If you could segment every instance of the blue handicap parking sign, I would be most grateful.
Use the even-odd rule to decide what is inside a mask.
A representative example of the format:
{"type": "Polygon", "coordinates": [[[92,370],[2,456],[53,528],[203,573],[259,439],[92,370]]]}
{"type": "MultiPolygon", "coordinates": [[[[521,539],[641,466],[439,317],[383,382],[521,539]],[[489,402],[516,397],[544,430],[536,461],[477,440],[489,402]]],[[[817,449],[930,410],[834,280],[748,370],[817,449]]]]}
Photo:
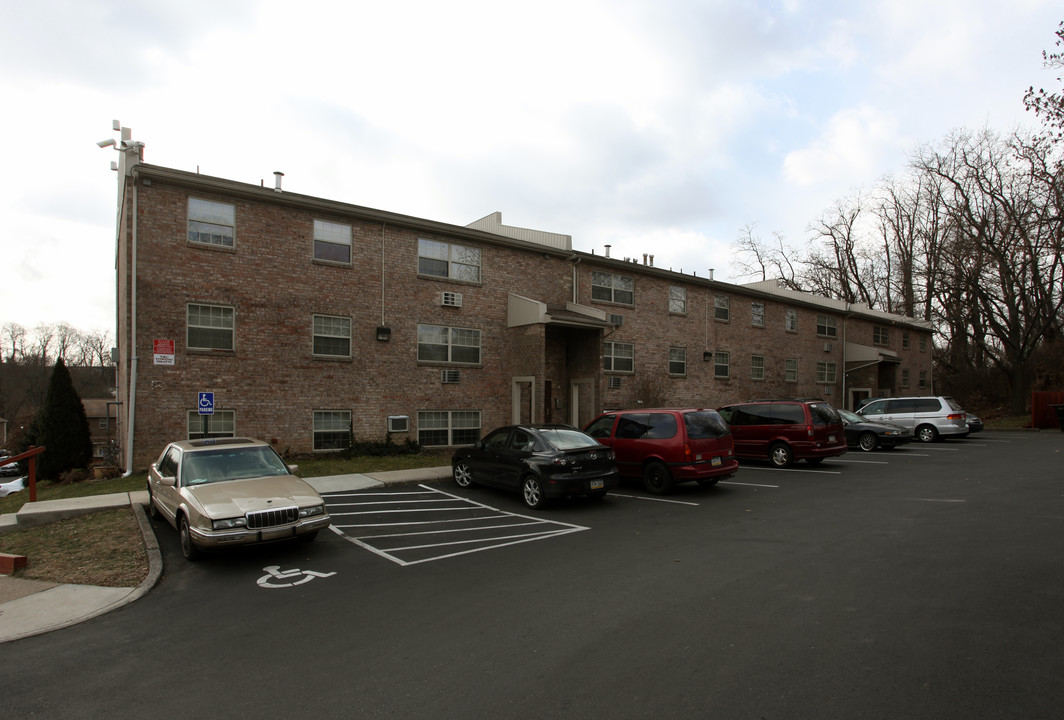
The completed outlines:
{"type": "Polygon", "coordinates": [[[198,402],[198,411],[200,415],[213,415],[214,411],[214,392],[200,392],[198,402]]]}

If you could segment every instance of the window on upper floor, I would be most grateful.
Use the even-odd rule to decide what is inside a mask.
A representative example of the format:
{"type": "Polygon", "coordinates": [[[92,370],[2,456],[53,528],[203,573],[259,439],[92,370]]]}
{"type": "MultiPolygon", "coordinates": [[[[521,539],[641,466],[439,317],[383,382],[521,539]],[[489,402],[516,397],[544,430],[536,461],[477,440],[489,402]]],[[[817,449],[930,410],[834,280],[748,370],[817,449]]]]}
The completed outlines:
{"type": "Polygon", "coordinates": [[[675,314],[687,314],[687,293],[686,288],[675,286],[669,286],[669,312],[675,314]]]}
{"type": "Polygon", "coordinates": [[[837,338],[837,320],[835,317],[826,315],[817,315],[817,335],[820,337],[825,337],[834,339],[837,338]]]}
{"type": "Polygon", "coordinates": [[[628,276],[618,275],[601,271],[592,271],[591,275],[592,285],[592,299],[607,302],[629,305],[634,304],[634,279],[628,276]]]}
{"type": "Polygon", "coordinates": [[[313,414],[313,450],[321,451],[343,450],[350,446],[352,430],[351,425],[351,412],[342,410],[315,410],[313,414]]]}
{"type": "Polygon", "coordinates": [[[610,342],[604,342],[603,366],[604,370],[616,372],[634,372],[634,345],[630,343],[610,342]]]}
{"type": "Polygon", "coordinates": [[[481,427],[481,411],[463,410],[447,410],[445,411],[418,411],[418,443],[424,447],[435,447],[461,445],[472,445],[480,439],[481,427]]]}
{"type": "Polygon", "coordinates": [[[714,319],[717,321],[726,322],[730,322],[730,300],[729,296],[719,295],[714,296],[714,319]]]}
{"type": "Polygon", "coordinates": [[[347,358],[351,357],[351,321],[350,317],[337,316],[313,315],[313,354],[317,356],[347,358]]]}
{"type": "Polygon", "coordinates": [[[670,375],[686,375],[686,348],[682,347],[669,347],[669,356],[668,371],[670,375]]]}
{"type": "Polygon", "coordinates": [[[234,311],[232,307],[189,303],[187,307],[187,345],[189,349],[225,350],[230,351],[234,349],[234,311]]]}
{"type": "Polygon", "coordinates": [[[713,353],[714,369],[714,377],[717,379],[728,379],[730,376],[730,354],[725,351],[717,351],[713,353]]]}
{"type": "Polygon", "coordinates": [[[796,383],[798,380],[798,358],[787,358],[785,361],[785,382],[792,383],[796,383]]]}
{"type": "Polygon", "coordinates": [[[919,372],[919,376],[918,387],[922,388],[926,387],[927,383],[927,371],[921,370],[919,372]]]}
{"type": "Polygon", "coordinates": [[[909,331],[902,331],[902,339],[901,344],[903,349],[910,349],[910,335],[909,331]]]}
{"type": "Polygon", "coordinates": [[[323,261],[350,264],[352,260],[352,229],[350,225],[335,223],[319,220],[314,220],[314,244],[313,251],[314,259],[323,261]]]}
{"type": "Polygon", "coordinates": [[[756,327],[765,327],[765,303],[755,302],[751,304],[751,324],[756,327]]]}
{"type": "Polygon", "coordinates": [[[468,364],[479,364],[481,359],[481,330],[430,325],[418,325],[418,360],[428,362],[442,362],[468,364]]]}
{"type": "Polygon", "coordinates": [[[902,387],[909,387],[910,383],[910,370],[906,369],[902,369],[901,372],[901,383],[900,383],[902,387]]]}
{"type": "Polygon", "coordinates": [[[751,355],[751,380],[765,380],[765,358],[761,355],[751,355]]]}
{"type": "Polygon", "coordinates": [[[188,201],[188,242],[211,246],[233,248],[235,243],[235,205],[190,197],[188,201]]]}
{"type": "Polygon", "coordinates": [[[798,315],[796,310],[790,309],[785,310],[785,330],[788,332],[797,332],[798,328],[798,315]]]}
{"type": "Polygon", "coordinates": [[[919,352],[927,352],[927,335],[919,335],[919,352]]]}
{"type": "Polygon", "coordinates": [[[817,378],[816,382],[822,384],[835,384],[837,376],[837,364],[833,362],[817,362],[817,378]]]}
{"type": "Polygon", "coordinates": [[[890,341],[890,332],[888,327],[882,326],[873,326],[873,345],[889,345],[890,341]]]}
{"type": "Polygon", "coordinates": [[[481,281],[481,250],[477,248],[426,239],[418,239],[418,274],[476,283],[481,281]]]}

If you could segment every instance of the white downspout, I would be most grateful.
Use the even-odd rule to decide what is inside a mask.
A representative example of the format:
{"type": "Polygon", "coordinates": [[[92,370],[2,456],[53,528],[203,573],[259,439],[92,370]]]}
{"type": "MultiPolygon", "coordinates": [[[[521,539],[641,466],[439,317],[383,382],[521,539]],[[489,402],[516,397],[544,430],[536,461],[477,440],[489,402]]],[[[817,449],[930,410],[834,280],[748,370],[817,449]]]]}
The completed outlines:
{"type": "Polygon", "coordinates": [[[133,473],[133,450],[135,419],[137,370],[138,366],[137,343],[137,187],[135,175],[135,167],[130,172],[130,181],[132,185],[132,194],[131,265],[130,269],[131,285],[131,298],[130,343],[131,351],[129,377],[128,410],[126,424],[126,470],[123,477],[130,477],[133,473]]]}

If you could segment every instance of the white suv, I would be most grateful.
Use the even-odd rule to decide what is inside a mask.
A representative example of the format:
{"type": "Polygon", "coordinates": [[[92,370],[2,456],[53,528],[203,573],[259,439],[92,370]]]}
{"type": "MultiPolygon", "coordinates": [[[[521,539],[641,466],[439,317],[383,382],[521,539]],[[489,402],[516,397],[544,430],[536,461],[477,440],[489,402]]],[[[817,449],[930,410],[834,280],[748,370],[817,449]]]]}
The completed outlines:
{"type": "Polygon", "coordinates": [[[939,396],[935,397],[916,397],[886,398],[873,401],[861,407],[859,413],[871,420],[887,422],[905,427],[912,431],[915,439],[921,442],[932,442],[943,437],[966,437],[969,432],[965,411],[950,397],[939,396]]]}

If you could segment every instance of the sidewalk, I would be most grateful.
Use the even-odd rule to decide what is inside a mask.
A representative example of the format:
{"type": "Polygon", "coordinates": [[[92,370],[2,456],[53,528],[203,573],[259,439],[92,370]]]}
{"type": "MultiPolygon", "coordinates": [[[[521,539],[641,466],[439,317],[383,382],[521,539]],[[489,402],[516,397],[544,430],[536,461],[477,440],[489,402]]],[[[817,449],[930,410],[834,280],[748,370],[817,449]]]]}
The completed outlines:
{"type": "MultiPolygon", "coordinates": [[[[53,583],[22,579],[0,574],[0,643],[27,637],[70,626],[108,612],[142,597],[157,583],[162,574],[162,557],[146,513],[147,491],[140,491],[33,503],[33,507],[24,506],[17,514],[0,516],[0,532],[15,525],[37,525],[92,512],[131,505],[141,527],[149,562],[149,574],[139,586],[130,588],[114,588],[53,583]]],[[[327,493],[424,482],[435,482],[451,477],[450,466],[438,467],[376,473],[307,478],[307,482],[322,494],[327,493]]]]}

